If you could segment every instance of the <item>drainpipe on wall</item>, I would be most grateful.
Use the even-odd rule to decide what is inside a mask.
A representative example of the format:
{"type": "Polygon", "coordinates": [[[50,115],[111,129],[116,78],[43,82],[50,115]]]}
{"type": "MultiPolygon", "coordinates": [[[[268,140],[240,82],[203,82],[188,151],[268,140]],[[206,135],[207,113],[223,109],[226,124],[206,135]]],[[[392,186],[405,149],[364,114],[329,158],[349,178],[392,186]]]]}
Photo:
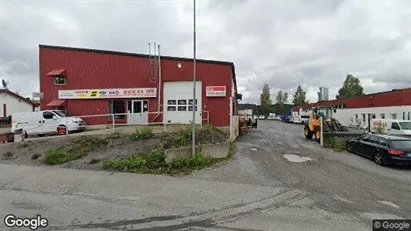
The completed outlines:
{"type": "MultiPolygon", "coordinates": [[[[158,44],[158,79],[159,77],[158,84],[158,114],[155,116],[154,121],[161,115],[161,86],[162,78],[161,67],[160,50],[160,44],[158,44]]],[[[163,120],[164,122],[164,117],[163,120]]]]}

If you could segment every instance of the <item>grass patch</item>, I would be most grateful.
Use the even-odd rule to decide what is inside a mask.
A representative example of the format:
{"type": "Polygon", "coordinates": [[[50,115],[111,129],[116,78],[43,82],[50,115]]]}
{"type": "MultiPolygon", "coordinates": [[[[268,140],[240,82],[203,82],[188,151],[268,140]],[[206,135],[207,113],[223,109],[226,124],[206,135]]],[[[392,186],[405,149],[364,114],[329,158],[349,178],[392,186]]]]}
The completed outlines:
{"type": "Polygon", "coordinates": [[[108,142],[108,137],[83,136],[75,139],[74,144],[69,147],[63,147],[50,149],[46,152],[44,162],[47,164],[52,165],[61,164],[75,160],[87,155],[91,151],[97,149],[101,147],[107,146],[108,142]]]}
{"type": "Polygon", "coordinates": [[[41,154],[37,153],[36,153],[32,155],[31,159],[34,160],[39,159],[37,158],[41,157],[41,154]]]}
{"type": "Polygon", "coordinates": [[[337,137],[325,137],[324,142],[324,147],[333,149],[334,151],[341,152],[345,150],[345,144],[337,137]]]}
{"type": "MultiPolygon", "coordinates": [[[[170,134],[171,139],[171,143],[169,146],[172,148],[176,148],[190,146],[192,143],[192,127],[185,127],[181,128],[175,132],[170,134]]],[[[216,135],[220,133],[220,131],[216,132],[214,127],[210,124],[208,124],[199,129],[196,129],[196,145],[207,144],[212,143],[216,143],[218,142],[216,141],[221,139],[220,135],[216,135]]],[[[224,141],[217,141],[220,142],[224,142],[226,138],[223,138],[224,141]]]]}
{"type": "Polygon", "coordinates": [[[108,170],[114,170],[128,172],[140,173],[163,174],[174,175],[189,174],[193,171],[202,169],[213,166],[218,163],[226,160],[230,158],[234,155],[235,150],[235,146],[233,144],[230,148],[230,152],[228,158],[218,159],[204,156],[198,153],[193,157],[189,158],[177,158],[172,162],[168,164],[165,161],[165,157],[164,148],[161,147],[153,149],[146,155],[137,155],[128,159],[122,160],[110,160],[103,163],[102,168],[108,170]]]}
{"type": "Polygon", "coordinates": [[[49,165],[53,165],[65,163],[73,159],[72,155],[71,155],[66,151],[59,149],[50,149],[46,152],[44,162],[45,163],[49,165]]]}
{"type": "Polygon", "coordinates": [[[176,132],[171,134],[172,139],[171,142],[171,146],[175,148],[180,147],[188,146],[191,145],[192,135],[192,129],[189,127],[183,127],[185,128],[181,128],[176,132]]]}
{"type": "Polygon", "coordinates": [[[152,128],[148,127],[143,127],[141,128],[136,128],[136,130],[135,132],[131,134],[129,138],[132,140],[143,140],[148,139],[154,137],[154,134],[152,128]]]}
{"type": "Polygon", "coordinates": [[[112,140],[120,139],[121,138],[121,134],[118,132],[114,132],[110,134],[107,138],[107,139],[112,140]]]}
{"type": "Polygon", "coordinates": [[[102,161],[100,160],[102,159],[94,158],[90,160],[89,163],[90,164],[96,164],[102,161]]]}

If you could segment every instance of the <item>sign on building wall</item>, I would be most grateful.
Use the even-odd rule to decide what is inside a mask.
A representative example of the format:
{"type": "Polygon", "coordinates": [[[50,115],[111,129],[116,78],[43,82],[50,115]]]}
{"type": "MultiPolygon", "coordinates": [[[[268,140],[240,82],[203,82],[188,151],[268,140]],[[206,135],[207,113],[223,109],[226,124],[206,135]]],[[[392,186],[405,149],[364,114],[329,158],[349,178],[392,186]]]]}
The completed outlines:
{"type": "Polygon", "coordinates": [[[90,89],[68,90],[59,90],[59,99],[100,99],[121,98],[155,98],[157,94],[157,88],[129,88],[127,89],[90,89]]]}
{"type": "Polygon", "coordinates": [[[206,97],[225,97],[226,95],[226,86],[207,86],[206,89],[206,97]]]}

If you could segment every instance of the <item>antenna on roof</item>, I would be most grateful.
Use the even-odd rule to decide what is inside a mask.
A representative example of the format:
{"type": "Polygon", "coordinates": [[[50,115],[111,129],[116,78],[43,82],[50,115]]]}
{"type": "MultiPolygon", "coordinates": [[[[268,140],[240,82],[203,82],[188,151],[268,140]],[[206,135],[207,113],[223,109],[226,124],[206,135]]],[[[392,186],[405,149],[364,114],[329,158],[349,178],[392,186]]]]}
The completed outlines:
{"type": "Polygon", "coordinates": [[[1,83],[2,81],[2,85],[6,90],[9,84],[9,82],[4,79],[2,79],[1,83]]]}

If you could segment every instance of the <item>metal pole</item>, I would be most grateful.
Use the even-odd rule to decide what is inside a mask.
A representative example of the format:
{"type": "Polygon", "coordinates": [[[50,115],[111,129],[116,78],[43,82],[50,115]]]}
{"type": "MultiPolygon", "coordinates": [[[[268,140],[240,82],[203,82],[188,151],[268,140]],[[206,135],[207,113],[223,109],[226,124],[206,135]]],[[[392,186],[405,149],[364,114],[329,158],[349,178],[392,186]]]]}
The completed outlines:
{"type": "Polygon", "coordinates": [[[192,131],[192,156],[195,156],[195,140],[196,130],[195,126],[196,106],[196,0],[193,0],[193,100],[192,107],[193,105],[192,131]]]}

